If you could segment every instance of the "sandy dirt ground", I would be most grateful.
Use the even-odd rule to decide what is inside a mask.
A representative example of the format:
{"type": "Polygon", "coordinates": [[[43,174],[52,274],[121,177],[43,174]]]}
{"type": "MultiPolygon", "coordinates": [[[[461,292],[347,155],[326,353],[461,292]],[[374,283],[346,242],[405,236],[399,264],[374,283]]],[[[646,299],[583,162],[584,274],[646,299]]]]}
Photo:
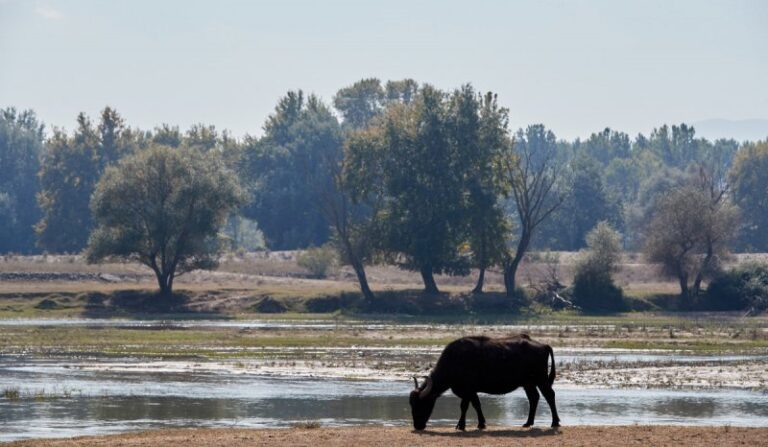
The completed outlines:
{"type": "Polygon", "coordinates": [[[199,447],[222,446],[240,447],[249,446],[412,446],[566,446],[681,446],[746,446],[755,447],[768,445],[768,428],[641,426],[581,427],[537,428],[528,429],[503,427],[493,427],[483,431],[458,432],[448,427],[429,428],[423,432],[417,433],[406,427],[365,427],[266,429],[259,430],[237,429],[190,429],[162,430],[98,437],[83,437],[68,439],[20,441],[8,444],[14,447],[55,447],[106,446],[134,447],[143,446],[170,446],[199,447]]]}

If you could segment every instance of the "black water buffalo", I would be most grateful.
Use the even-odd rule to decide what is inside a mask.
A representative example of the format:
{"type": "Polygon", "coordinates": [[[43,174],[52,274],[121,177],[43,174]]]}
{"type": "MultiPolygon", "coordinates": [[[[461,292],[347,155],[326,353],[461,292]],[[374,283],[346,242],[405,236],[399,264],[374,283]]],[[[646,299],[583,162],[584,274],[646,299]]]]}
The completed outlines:
{"type": "Polygon", "coordinates": [[[464,337],[447,344],[432,372],[420,386],[416,378],[414,380],[416,388],[410,393],[410,403],[415,430],[424,430],[437,398],[449,389],[461,399],[461,415],[456,428],[460,430],[465,430],[466,414],[470,402],[478,415],[478,429],[485,429],[485,421],[477,393],[498,394],[506,394],[519,387],[523,387],[529,400],[529,415],[524,427],[533,425],[539,397],[538,388],[544,396],[551,410],[553,427],[558,427],[560,421],[556,408],[554,391],[552,387],[555,377],[555,366],[554,355],[551,347],[534,341],[526,334],[505,338],[490,338],[482,336],[464,337]],[[550,356],[552,360],[552,369],[548,372],[548,363],[550,356]]]}

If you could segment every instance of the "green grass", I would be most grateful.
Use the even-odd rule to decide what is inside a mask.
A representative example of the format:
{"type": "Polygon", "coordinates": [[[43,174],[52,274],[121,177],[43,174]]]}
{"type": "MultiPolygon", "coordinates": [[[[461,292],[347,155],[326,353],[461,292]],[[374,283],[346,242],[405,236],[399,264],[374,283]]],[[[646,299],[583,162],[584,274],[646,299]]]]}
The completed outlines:
{"type": "Polygon", "coordinates": [[[20,390],[18,387],[10,387],[2,390],[2,394],[4,398],[9,400],[12,401],[16,401],[20,400],[21,395],[20,390]]]}
{"type": "MultiPolygon", "coordinates": [[[[371,332],[354,325],[345,325],[343,319],[338,318],[339,326],[331,330],[321,329],[241,330],[237,328],[194,328],[190,329],[44,326],[7,326],[0,333],[0,354],[26,353],[52,356],[95,355],[116,356],[231,358],[258,358],[275,353],[260,348],[325,348],[358,346],[381,347],[401,346],[405,347],[442,346],[461,335],[484,332],[488,329],[474,324],[454,326],[446,319],[428,322],[427,327],[406,325],[414,320],[404,318],[387,320],[390,324],[371,332]]],[[[608,316],[559,315],[555,318],[508,320],[503,322],[531,326],[529,331],[534,338],[545,340],[557,347],[580,346],[632,349],[660,349],[720,352],[765,351],[768,347],[768,334],[763,330],[768,324],[765,320],[726,318],[711,320],[652,314],[624,314],[608,316]]],[[[287,350],[281,355],[294,355],[287,350]]]]}
{"type": "Polygon", "coordinates": [[[50,390],[43,389],[31,390],[26,390],[22,391],[20,387],[10,387],[2,390],[2,396],[10,401],[33,400],[40,402],[65,398],[70,398],[75,394],[73,390],[67,388],[50,390]]]}

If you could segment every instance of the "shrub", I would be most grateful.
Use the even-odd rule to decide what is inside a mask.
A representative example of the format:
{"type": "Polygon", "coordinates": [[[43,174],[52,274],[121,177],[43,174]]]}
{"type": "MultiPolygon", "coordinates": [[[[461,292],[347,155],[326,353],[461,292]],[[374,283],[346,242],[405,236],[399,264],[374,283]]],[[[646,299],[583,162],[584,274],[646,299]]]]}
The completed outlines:
{"type": "Polygon", "coordinates": [[[287,306],[283,303],[271,297],[267,296],[252,307],[258,312],[263,313],[283,313],[287,311],[287,306]]]}
{"type": "Polygon", "coordinates": [[[337,259],[335,250],[330,245],[326,245],[319,247],[312,247],[300,253],[297,259],[297,264],[308,271],[310,275],[316,278],[325,278],[330,268],[336,265],[337,259]]]}
{"type": "Polygon", "coordinates": [[[726,272],[722,272],[715,277],[710,284],[705,295],[701,298],[698,307],[702,310],[749,310],[754,313],[768,310],[768,265],[757,263],[749,263],[734,268],[726,272]]]}
{"type": "Polygon", "coordinates": [[[355,292],[344,292],[337,295],[323,296],[311,298],[305,301],[304,306],[309,312],[316,313],[329,313],[339,311],[358,311],[361,303],[362,295],[355,292]]]}
{"type": "Polygon", "coordinates": [[[591,310],[620,310],[624,308],[623,295],[622,290],[613,282],[612,274],[618,270],[618,263],[621,255],[620,240],[620,235],[605,222],[600,222],[594,229],[589,232],[586,239],[589,250],[576,266],[572,295],[574,304],[584,309],[591,310]]]}
{"type": "Polygon", "coordinates": [[[615,311],[624,309],[623,294],[621,288],[615,285],[610,274],[592,264],[586,265],[582,264],[578,268],[574,281],[572,293],[574,304],[584,309],[591,310],[602,310],[615,311]]]}

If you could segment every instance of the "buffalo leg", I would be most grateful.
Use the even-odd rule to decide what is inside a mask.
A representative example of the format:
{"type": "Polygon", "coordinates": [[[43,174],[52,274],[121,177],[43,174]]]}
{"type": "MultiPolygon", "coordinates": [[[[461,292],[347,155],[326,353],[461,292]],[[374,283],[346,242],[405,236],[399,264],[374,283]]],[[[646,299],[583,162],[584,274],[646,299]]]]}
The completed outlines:
{"type": "Polygon", "coordinates": [[[528,427],[533,426],[538,403],[540,398],[539,393],[535,386],[525,386],[524,389],[526,394],[529,401],[529,415],[527,420],[523,427],[528,427]]]}
{"type": "Polygon", "coordinates": [[[466,418],[466,413],[468,409],[470,403],[471,402],[467,399],[462,398],[460,405],[461,413],[460,418],[455,429],[463,431],[465,430],[466,418]]]}
{"type": "Polygon", "coordinates": [[[552,427],[558,427],[560,424],[560,419],[557,412],[555,398],[555,392],[550,385],[541,385],[539,387],[547,402],[550,408],[552,416],[552,427]]]}
{"type": "Polygon", "coordinates": [[[479,398],[476,393],[471,399],[471,403],[477,414],[478,418],[478,429],[486,429],[485,419],[484,415],[483,415],[479,398]]]}

